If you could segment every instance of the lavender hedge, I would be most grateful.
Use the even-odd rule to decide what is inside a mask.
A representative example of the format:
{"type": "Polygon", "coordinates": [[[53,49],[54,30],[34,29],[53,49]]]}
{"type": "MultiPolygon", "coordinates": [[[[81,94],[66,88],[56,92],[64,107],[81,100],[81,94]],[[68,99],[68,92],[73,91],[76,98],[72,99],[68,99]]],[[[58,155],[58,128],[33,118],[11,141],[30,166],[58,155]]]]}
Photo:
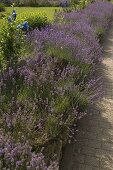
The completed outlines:
{"type": "MultiPolygon", "coordinates": [[[[0,99],[0,124],[1,128],[0,141],[0,157],[2,161],[1,165],[2,168],[19,169],[36,169],[43,170],[47,169],[47,165],[52,163],[50,161],[59,161],[61,149],[73,134],[73,129],[71,127],[76,121],[86,114],[88,105],[100,96],[101,90],[101,83],[100,78],[95,76],[96,65],[101,62],[102,48],[99,42],[99,38],[100,34],[104,33],[108,26],[112,17],[113,7],[111,3],[98,2],[90,5],[83,10],[77,12],[65,13],[61,13],[56,16],[56,23],[41,30],[36,29],[28,34],[26,38],[27,54],[26,60],[23,56],[15,57],[16,53],[12,57],[16,58],[16,66],[9,57],[4,63],[6,63],[2,67],[0,78],[0,88],[1,92],[0,99]],[[39,154],[43,147],[45,158],[39,154]],[[9,65],[10,61],[13,65],[9,65]],[[28,149],[31,147],[32,145],[32,149],[28,149]],[[18,152],[14,151],[18,149],[18,152]]],[[[56,169],[56,163],[49,167],[50,168],[56,169]]]]}

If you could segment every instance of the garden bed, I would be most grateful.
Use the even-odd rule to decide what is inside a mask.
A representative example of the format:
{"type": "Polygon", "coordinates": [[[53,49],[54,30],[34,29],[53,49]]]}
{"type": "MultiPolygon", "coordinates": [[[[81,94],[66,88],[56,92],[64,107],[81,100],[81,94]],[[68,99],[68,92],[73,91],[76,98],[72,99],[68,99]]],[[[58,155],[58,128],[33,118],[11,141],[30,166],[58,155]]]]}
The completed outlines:
{"type": "Polygon", "coordinates": [[[43,169],[41,170],[46,170],[47,166],[45,165],[43,156],[38,155],[39,152],[43,152],[47,165],[52,164],[53,168],[50,169],[56,170],[57,162],[59,162],[62,154],[62,149],[65,145],[67,141],[70,141],[73,135],[73,131],[72,127],[76,122],[79,119],[84,116],[87,112],[88,105],[92,103],[97,99],[98,99],[101,93],[101,83],[100,78],[95,76],[96,65],[101,62],[102,50],[99,39],[108,28],[112,16],[113,8],[113,4],[102,2],[98,2],[90,5],[84,9],[79,11],[75,11],[68,13],[63,13],[63,12],[56,14],[56,19],[54,24],[39,30],[38,28],[30,32],[26,35],[20,30],[15,30],[15,24],[8,25],[6,31],[1,34],[2,40],[0,47],[1,51],[0,58],[2,63],[1,68],[0,84],[1,92],[1,116],[0,122],[1,128],[1,148],[4,153],[1,153],[2,159],[1,167],[14,169],[18,167],[21,169],[35,169],[38,167],[43,169]],[[6,149],[7,151],[10,143],[13,145],[13,150],[15,147],[19,149],[25,145],[26,147],[18,153],[15,153],[16,157],[12,153],[11,148],[9,158],[7,156],[6,149]],[[33,147],[30,151],[30,157],[28,152],[23,153],[24,149],[29,146],[33,147]],[[20,154],[21,152],[24,157],[24,162],[20,154]],[[13,159],[13,165],[11,162],[11,155],[13,159]],[[18,166],[16,165],[18,161],[20,161],[18,166]]]}

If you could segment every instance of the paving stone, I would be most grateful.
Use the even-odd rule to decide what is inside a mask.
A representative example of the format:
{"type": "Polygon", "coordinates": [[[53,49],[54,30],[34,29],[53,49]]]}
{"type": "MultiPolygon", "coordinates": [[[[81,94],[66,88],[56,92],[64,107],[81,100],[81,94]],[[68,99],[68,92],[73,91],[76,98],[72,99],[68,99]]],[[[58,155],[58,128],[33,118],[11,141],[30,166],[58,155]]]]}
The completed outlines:
{"type": "MultiPolygon", "coordinates": [[[[98,126],[94,126],[96,127],[90,126],[91,127],[87,126],[83,128],[83,131],[91,132],[94,133],[92,132],[97,133],[98,133],[102,131],[102,130],[103,129],[98,126]]],[[[92,119],[93,119],[93,118],[92,117],[92,119]]]]}
{"type": "Polygon", "coordinates": [[[97,148],[101,148],[101,141],[97,140],[93,140],[87,139],[87,142],[85,143],[87,147],[88,146],[96,149],[97,148]]]}
{"type": "Polygon", "coordinates": [[[100,122],[99,125],[102,129],[103,128],[108,129],[113,128],[113,124],[112,126],[109,122],[100,122]]]}
{"type": "Polygon", "coordinates": [[[104,160],[100,162],[100,169],[103,170],[113,170],[113,161],[104,160]]]}
{"type": "Polygon", "coordinates": [[[99,158],[92,156],[86,156],[85,159],[85,164],[97,167],[99,167],[99,158]]]}
{"type": "Polygon", "coordinates": [[[96,152],[95,148],[93,148],[85,146],[85,147],[82,148],[81,153],[86,155],[93,156],[94,156],[96,152]]]}
{"type": "Polygon", "coordinates": [[[106,150],[113,151],[113,143],[106,142],[102,142],[102,149],[106,150]]]}
{"type": "Polygon", "coordinates": [[[92,170],[100,170],[100,168],[94,167],[93,166],[92,170]]]}
{"type": "Polygon", "coordinates": [[[111,139],[110,139],[109,135],[97,134],[97,140],[109,142],[113,140],[111,139]]]}
{"type": "Polygon", "coordinates": [[[80,154],[76,153],[73,154],[74,160],[75,162],[80,163],[84,163],[85,159],[85,155],[80,154]]]}
{"type": "Polygon", "coordinates": [[[113,158],[113,152],[111,151],[99,149],[96,149],[95,154],[95,156],[100,158],[100,161],[104,160],[102,159],[107,160],[112,160],[113,158]]]}
{"type": "MultiPolygon", "coordinates": [[[[85,170],[85,164],[79,164],[79,170],[85,170]]],[[[76,169],[75,168],[75,170],[76,170],[76,169]]]]}
{"type": "Polygon", "coordinates": [[[89,120],[88,125],[91,126],[95,126],[93,127],[98,126],[99,126],[99,120],[94,121],[96,120],[89,120]]]}
{"type": "Polygon", "coordinates": [[[95,133],[85,131],[81,131],[77,134],[77,138],[81,138],[90,139],[96,139],[97,137],[97,133],[93,132],[95,133]]]}
{"type": "Polygon", "coordinates": [[[85,170],[92,170],[92,166],[90,166],[86,165],[85,168],[85,170]]]}

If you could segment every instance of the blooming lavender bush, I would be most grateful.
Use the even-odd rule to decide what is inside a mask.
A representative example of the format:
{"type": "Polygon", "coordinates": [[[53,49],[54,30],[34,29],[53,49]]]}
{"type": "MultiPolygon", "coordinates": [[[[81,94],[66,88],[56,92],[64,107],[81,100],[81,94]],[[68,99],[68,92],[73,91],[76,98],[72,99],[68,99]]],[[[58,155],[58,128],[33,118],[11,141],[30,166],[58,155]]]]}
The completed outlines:
{"type": "Polygon", "coordinates": [[[29,144],[29,143],[25,141],[21,142],[15,143],[14,139],[11,138],[13,137],[8,134],[9,135],[4,135],[4,132],[3,134],[2,129],[0,129],[0,169],[6,170],[4,169],[27,170],[53,170],[57,168],[57,165],[54,161],[48,168],[44,160],[44,157],[42,153],[36,154],[32,151],[32,149],[29,144]]]}
{"type": "MultiPolygon", "coordinates": [[[[113,5],[108,2],[97,2],[95,3],[94,3],[90,5],[88,5],[85,9],[78,12],[74,12],[74,11],[70,13],[66,13],[65,15],[62,14],[63,15],[62,18],[63,18],[62,22],[67,23],[77,23],[81,22],[90,26],[95,31],[98,36],[99,32],[102,34],[104,33],[104,32],[108,27],[110,19],[112,15],[113,5]]],[[[62,15],[60,14],[58,14],[57,17],[58,20],[56,21],[61,20],[61,17],[58,15],[62,15]]]]}
{"type": "MultiPolygon", "coordinates": [[[[77,12],[73,12],[64,14],[60,14],[58,17],[57,23],[41,31],[37,30],[37,29],[30,33],[27,37],[27,41],[35,51],[35,55],[40,52],[45,54],[47,58],[53,58],[57,59],[57,63],[54,67],[62,72],[70,66],[76,68],[75,74],[73,70],[73,76],[71,77],[71,81],[67,78],[65,78],[67,81],[63,81],[63,86],[69,87],[67,83],[71,84],[70,89],[73,91],[68,91],[66,97],[61,98],[61,101],[58,97],[57,107],[55,107],[59,113],[62,113],[62,119],[61,123],[63,128],[55,126],[56,135],[58,133],[57,129],[67,129],[71,126],[75,119],[82,116],[77,115],[82,115],[87,107],[88,103],[89,103],[100,95],[99,83],[99,79],[94,77],[95,65],[101,61],[102,49],[99,43],[98,34],[98,30],[101,30],[105,31],[112,15],[113,7],[110,3],[96,3],[92,4],[85,9],[81,11],[77,12]],[[73,115],[73,111],[76,111],[73,116],[69,121],[70,123],[65,126],[66,110],[68,113],[69,117],[73,115]],[[97,15],[102,7],[106,9],[101,12],[101,17],[97,15]],[[92,15],[90,9],[95,8],[95,11],[92,15]],[[70,95],[72,100],[72,104],[70,104],[70,95]],[[100,23],[100,17],[104,21],[100,23]],[[75,94],[74,98],[72,94],[75,94]],[[69,108],[74,108],[72,109],[69,108]]],[[[50,122],[53,121],[57,126],[59,119],[54,120],[56,116],[53,111],[52,118],[48,118],[50,122]]],[[[55,76],[57,79],[57,75],[55,71],[55,76]]],[[[49,127],[50,131],[54,129],[49,127]]],[[[51,109],[54,110],[53,104],[51,109]]],[[[53,137],[55,137],[52,132],[51,133],[53,137]]],[[[62,92],[60,91],[59,97],[62,92]]],[[[54,96],[51,98],[54,99],[54,96]]],[[[55,97],[56,99],[56,94],[55,97]]]]}
{"type": "MultiPolygon", "coordinates": [[[[102,2],[92,4],[82,11],[62,14],[62,17],[57,16],[58,23],[54,23],[54,25],[49,26],[42,30],[36,29],[28,33],[25,40],[27,42],[22,41],[27,48],[27,52],[22,56],[20,43],[18,46],[18,34],[10,36],[4,33],[5,35],[0,47],[1,49],[5,49],[3,43],[9,47],[8,44],[13,48],[3,50],[1,57],[2,61],[0,79],[0,126],[2,127],[1,142],[1,168],[24,169],[30,169],[49,170],[50,168],[45,165],[44,158],[41,153],[41,159],[40,156],[41,148],[44,147],[43,152],[47,163],[50,164],[51,160],[59,161],[59,152],[67,140],[70,132],[73,133],[71,126],[86,113],[88,104],[91,103],[100,96],[101,86],[100,78],[95,77],[96,64],[98,64],[101,60],[102,49],[99,43],[98,34],[98,30],[103,29],[101,30],[105,31],[110,20],[113,9],[112,5],[108,3],[100,3],[102,2]],[[96,8],[94,12],[90,14],[92,8],[96,8]],[[15,37],[16,44],[12,43],[15,37]],[[53,157],[56,152],[57,157],[53,157]],[[98,15],[102,8],[101,12],[99,16],[98,15]],[[57,149],[55,148],[57,142],[57,149]],[[32,145],[32,151],[30,148],[32,145]],[[6,153],[3,151],[9,151],[6,153]]],[[[54,170],[57,167],[51,166],[54,170]]]]}

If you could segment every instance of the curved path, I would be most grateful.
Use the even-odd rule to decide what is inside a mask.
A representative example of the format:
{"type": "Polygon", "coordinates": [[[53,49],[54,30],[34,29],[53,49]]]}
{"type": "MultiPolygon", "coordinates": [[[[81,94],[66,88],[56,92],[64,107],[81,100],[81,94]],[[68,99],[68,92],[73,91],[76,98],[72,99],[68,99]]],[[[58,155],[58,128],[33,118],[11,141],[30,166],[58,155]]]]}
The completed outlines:
{"type": "Polygon", "coordinates": [[[66,146],[66,148],[64,152],[63,160],[62,161],[60,170],[113,170],[113,22],[112,25],[108,35],[104,42],[104,58],[100,68],[100,72],[103,77],[104,82],[103,89],[104,95],[101,101],[98,102],[98,106],[90,110],[90,115],[87,116],[82,119],[78,124],[78,131],[76,135],[77,142],[71,144],[66,146]]]}

